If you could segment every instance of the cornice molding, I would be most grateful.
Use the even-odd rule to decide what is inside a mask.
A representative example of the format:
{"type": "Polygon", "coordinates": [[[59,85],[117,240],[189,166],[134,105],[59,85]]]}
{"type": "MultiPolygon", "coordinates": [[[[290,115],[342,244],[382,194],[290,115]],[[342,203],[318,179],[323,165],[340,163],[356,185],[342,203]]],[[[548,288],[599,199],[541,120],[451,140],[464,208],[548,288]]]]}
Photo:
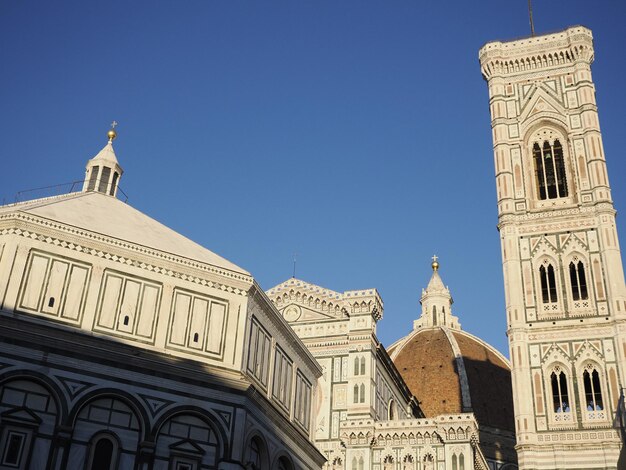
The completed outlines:
{"type": "Polygon", "coordinates": [[[246,297],[248,288],[252,283],[252,277],[246,275],[235,273],[202,263],[108,237],[66,226],[28,215],[12,213],[6,216],[0,216],[0,236],[14,235],[93,256],[110,261],[197,284],[246,297]],[[154,258],[164,260],[168,265],[157,265],[154,258]],[[235,286],[226,284],[220,277],[234,281],[235,286]],[[119,248],[118,254],[111,250],[111,246],[119,248]],[[198,271],[210,276],[198,276],[198,271]]]}

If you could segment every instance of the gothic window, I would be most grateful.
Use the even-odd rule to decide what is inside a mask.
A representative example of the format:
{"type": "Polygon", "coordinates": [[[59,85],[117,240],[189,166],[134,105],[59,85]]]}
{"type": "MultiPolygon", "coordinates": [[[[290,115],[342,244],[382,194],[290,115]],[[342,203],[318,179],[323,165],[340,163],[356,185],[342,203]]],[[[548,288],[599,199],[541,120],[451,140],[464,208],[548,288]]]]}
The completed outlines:
{"type": "Polygon", "coordinates": [[[461,453],[459,456],[459,470],[465,470],[464,465],[464,455],[461,453]]]}
{"type": "Polygon", "coordinates": [[[583,380],[585,396],[585,405],[587,411],[602,411],[604,408],[603,400],[600,382],[600,378],[597,368],[592,364],[590,364],[585,367],[583,374],[583,380]]]}
{"type": "Polygon", "coordinates": [[[354,403],[358,403],[359,401],[359,389],[358,385],[354,385],[354,389],[353,400],[354,403]]]}
{"type": "Polygon", "coordinates": [[[555,274],[552,264],[547,263],[541,266],[539,270],[540,274],[540,278],[543,303],[552,303],[557,302],[557,294],[555,274]]]}
{"type": "Polygon", "coordinates": [[[588,300],[588,292],[584,264],[575,257],[569,265],[569,272],[572,292],[573,300],[577,301],[580,300],[588,300]]]}
{"type": "Polygon", "coordinates": [[[456,454],[453,454],[452,459],[452,470],[458,470],[458,459],[456,454]]]}
{"type": "Polygon", "coordinates": [[[392,456],[390,455],[389,455],[385,457],[383,464],[384,464],[383,467],[384,470],[392,470],[394,467],[394,460],[392,456]]]}
{"type": "Polygon", "coordinates": [[[362,457],[359,458],[358,470],[364,470],[364,458],[362,457]]]}
{"type": "Polygon", "coordinates": [[[332,470],[343,470],[343,463],[341,458],[340,457],[336,457],[333,461],[332,466],[332,470]]]}
{"type": "Polygon", "coordinates": [[[433,325],[437,326],[437,311],[436,306],[433,306],[432,312],[433,316],[433,325]]]}
{"type": "Polygon", "coordinates": [[[562,147],[558,139],[552,144],[546,140],[541,146],[537,141],[533,145],[533,157],[535,164],[538,195],[540,200],[560,198],[568,195],[565,167],[562,147]]]}
{"type": "Polygon", "coordinates": [[[415,463],[413,457],[410,455],[406,455],[404,459],[403,466],[403,470],[414,470],[415,468],[415,463]]]}
{"type": "Polygon", "coordinates": [[[553,400],[553,409],[555,413],[565,413],[570,412],[570,403],[568,393],[567,377],[564,371],[558,366],[556,366],[551,374],[551,385],[553,400]]]}
{"type": "Polygon", "coordinates": [[[361,384],[359,388],[360,395],[360,399],[359,402],[361,403],[365,403],[365,385],[363,384],[361,384]]]}
{"type": "Polygon", "coordinates": [[[361,357],[360,362],[360,375],[365,375],[365,357],[361,357]]]}

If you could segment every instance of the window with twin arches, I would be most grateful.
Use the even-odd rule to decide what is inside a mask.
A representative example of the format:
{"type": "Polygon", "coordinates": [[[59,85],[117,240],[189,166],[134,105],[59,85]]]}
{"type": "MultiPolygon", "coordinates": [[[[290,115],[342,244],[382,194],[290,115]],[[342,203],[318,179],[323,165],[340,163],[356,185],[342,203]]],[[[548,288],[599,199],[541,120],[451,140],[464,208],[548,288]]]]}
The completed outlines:
{"type": "MultiPolygon", "coordinates": [[[[565,260],[562,266],[566,284],[568,284],[570,297],[574,309],[588,308],[590,295],[588,285],[588,273],[586,261],[580,256],[575,253],[565,260]]],[[[544,309],[551,305],[555,306],[559,300],[561,290],[559,286],[559,278],[558,271],[561,264],[551,259],[546,258],[542,260],[537,273],[539,278],[540,296],[544,309]]]]}

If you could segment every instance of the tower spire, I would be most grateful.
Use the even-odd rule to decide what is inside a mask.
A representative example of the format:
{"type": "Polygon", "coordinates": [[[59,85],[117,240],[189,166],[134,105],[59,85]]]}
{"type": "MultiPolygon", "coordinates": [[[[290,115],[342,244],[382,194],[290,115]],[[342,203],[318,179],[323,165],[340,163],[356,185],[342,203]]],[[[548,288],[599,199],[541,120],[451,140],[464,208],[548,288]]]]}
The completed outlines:
{"type": "Polygon", "coordinates": [[[528,0],[529,21],[530,23],[531,32],[531,36],[535,36],[535,32],[534,25],[532,9],[532,0],[528,0]]]}

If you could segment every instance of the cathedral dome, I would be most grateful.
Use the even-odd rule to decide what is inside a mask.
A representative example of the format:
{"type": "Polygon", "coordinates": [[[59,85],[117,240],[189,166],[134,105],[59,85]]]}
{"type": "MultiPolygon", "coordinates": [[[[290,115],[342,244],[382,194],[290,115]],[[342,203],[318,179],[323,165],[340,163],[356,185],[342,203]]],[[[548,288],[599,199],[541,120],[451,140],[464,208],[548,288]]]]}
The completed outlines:
{"type": "Polygon", "coordinates": [[[452,315],[452,298],[449,290],[443,283],[439,274],[439,263],[434,259],[432,277],[420,300],[422,311],[421,317],[414,321],[413,331],[390,346],[387,351],[415,397],[419,400],[421,409],[428,418],[443,414],[474,413],[479,425],[510,431],[514,431],[514,420],[510,365],[505,357],[494,348],[480,339],[462,330],[458,318],[452,315]]]}
{"type": "Polygon", "coordinates": [[[443,414],[455,414],[472,411],[480,425],[511,431],[514,430],[513,405],[510,367],[507,360],[491,346],[471,334],[443,326],[422,327],[398,341],[389,348],[389,354],[413,394],[419,400],[421,409],[427,417],[443,414]]]}

